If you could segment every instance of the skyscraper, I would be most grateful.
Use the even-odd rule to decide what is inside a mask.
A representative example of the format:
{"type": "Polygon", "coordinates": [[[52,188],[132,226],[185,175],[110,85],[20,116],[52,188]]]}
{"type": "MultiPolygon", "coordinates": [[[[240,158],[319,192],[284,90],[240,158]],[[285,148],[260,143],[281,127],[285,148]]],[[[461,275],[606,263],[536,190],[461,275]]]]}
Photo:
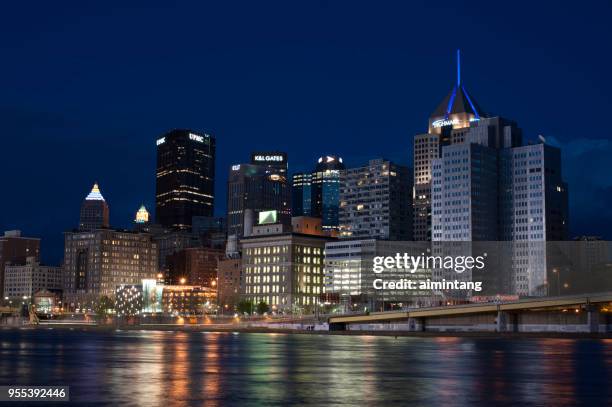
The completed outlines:
{"type": "Polygon", "coordinates": [[[433,160],[439,158],[443,146],[462,141],[471,124],[479,121],[486,116],[473,98],[472,99],[461,82],[459,52],[457,50],[457,81],[455,85],[430,116],[427,133],[416,135],[414,139],[413,151],[414,157],[414,175],[413,212],[414,220],[413,224],[415,240],[431,240],[431,166],[433,160]]]}
{"type": "Polygon", "coordinates": [[[340,186],[342,173],[345,168],[341,157],[333,156],[319,157],[315,171],[312,175],[311,200],[311,217],[320,217],[322,220],[322,227],[325,229],[338,229],[339,223],[340,186]]]}
{"type": "Polygon", "coordinates": [[[339,209],[341,178],[342,173],[345,168],[341,157],[328,155],[319,158],[317,164],[313,173],[297,173],[293,175],[293,203],[294,207],[293,216],[310,216],[322,219],[322,225],[324,229],[338,230],[339,222],[339,209]]]}
{"type": "Polygon", "coordinates": [[[227,223],[228,235],[240,237],[244,235],[245,214],[247,210],[251,210],[255,216],[261,211],[277,211],[278,221],[287,225],[291,225],[290,189],[286,177],[275,172],[270,172],[268,167],[260,165],[246,164],[238,164],[232,166],[229,173],[227,197],[227,223]]]}
{"type": "Polygon", "coordinates": [[[157,140],[156,201],[156,219],[158,223],[166,227],[178,229],[190,229],[193,216],[213,216],[214,208],[215,147],[215,138],[208,134],[195,132],[183,129],[177,129],[169,132],[157,140]]]}
{"type": "Polygon", "coordinates": [[[89,231],[101,228],[105,228],[109,227],[109,207],[102,195],[97,183],[95,183],[90,193],[86,197],[81,206],[80,213],[79,229],[82,231],[89,231]]]}
{"type": "Polygon", "coordinates": [[[500,151],[501,173],[500,216],[500,240],[512,241],[512,271],[510,281],[510,290],[519,295],[549,295],[551,286],[546,279],[551,264],[555,264],[554,253],[547,241],[559,241],[568,239],[569,222],[568,205],[568,187],[562,177],[561,154],[560,149],[545,144],[544,140],[540,143],[507,149],[500,151]]]}
{"type": "MultiPolygon", "coordinates": [[[[543,138],[537,143],[522,146],[522,132],[515,122],[496,116],[485,117],[464,90],[459,79],[457,85],[430,119],[429,134],[415,136],[415,213],[416,238],[444,242],[507,241],[502,247],[504,255],[495,259],[500,292],[521,295],[541,295],[546,293],[547,287],[546,275],[549,258],[546,241],[567,239],[568,223],[568,203],[567,186],[562,177],[560,150],[546,144],[543,138]]],[[[436,244],[436,249],[449,250],[456,246],[436,244]]],[[[468,250],[471,245],[464,245],[462,250],[468,250]]]]}
{"type": "Polygon", "coordinates": [[[369,160],[367,165],[360,167],[346,169],[340,192],[340,206],[339,213],[340,237],[365,239],[372,238],[390,240],[412,240],[412,203],[411,194],[412,186],[410,169],[383,159],[369,160]]]}

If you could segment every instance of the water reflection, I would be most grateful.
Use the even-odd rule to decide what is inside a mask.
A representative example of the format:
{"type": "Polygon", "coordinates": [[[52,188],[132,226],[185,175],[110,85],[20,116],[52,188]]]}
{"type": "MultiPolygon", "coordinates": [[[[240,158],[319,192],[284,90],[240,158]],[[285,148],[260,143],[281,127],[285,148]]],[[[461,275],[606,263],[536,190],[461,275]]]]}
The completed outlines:
{"type": "Polygon", "coordinates": [[[503,405],[540,405],[611,404],[612,400],[608,387],[612,377],[612,340],[453,338],[403,338],[364,336],[158,332],[131,331],[106,333],[57,330],[0,330],[0,384],[69,384],[74,401],[161,406],[178,405],[282,405],[295,404],[320,405],[332,404],[503,405]]]}

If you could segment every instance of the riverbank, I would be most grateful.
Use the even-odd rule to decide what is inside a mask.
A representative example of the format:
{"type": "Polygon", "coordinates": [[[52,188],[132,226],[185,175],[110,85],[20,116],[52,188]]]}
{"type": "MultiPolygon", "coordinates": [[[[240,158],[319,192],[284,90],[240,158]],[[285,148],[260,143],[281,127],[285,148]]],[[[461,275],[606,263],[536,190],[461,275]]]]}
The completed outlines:
{"type": "Polygon", "coordinates": [[[405,337],[463,337],[486,338],[562,338],[575,339],[580,338],[603,339],[612,339],[612,333],[551,332],[479,332],[475,331],[469,332],[458,332],[446,331],[442,332],[428,331],[423,332],[405,331],[334,331],[272,328],[268,327],[243,327],[236,325],[232,326],[182,325],[96,325],[71,324],[47,324],[43,325],[0,326],[0,330],[61,330],[102,332],[123,331],[162,331],[185,332],[234,333],[296,334],[305,335],[370,336],[405,337]]]}

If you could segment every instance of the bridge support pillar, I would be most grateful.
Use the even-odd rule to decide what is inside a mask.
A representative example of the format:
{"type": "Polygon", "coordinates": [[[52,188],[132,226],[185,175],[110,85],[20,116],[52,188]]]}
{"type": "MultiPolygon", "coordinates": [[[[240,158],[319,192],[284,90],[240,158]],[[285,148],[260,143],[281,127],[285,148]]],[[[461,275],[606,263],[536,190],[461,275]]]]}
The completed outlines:
{"type": "Polygon", "coordinates": [[[345,323],[329,323],[328,327],[329,331],[343,331],[347,330],[347,324],[345,323]]]}
{"type": "Polygon", "coordinates": [[[408,321],[408,330],[413,332],[420,331],[425,331],[425,318],[409,318],[408,321]]]}
{"type": "Polygon", "coordinates": [[[600,314],[599,310],[595,305],[589,304],[586,309],[587,311],[587,330],[591,333],[595,333],[599,332],[599,320],[600,314]]]}
{"type": "Polygon", "coordinates": [[[518,332],[518,315],[516,314],[500,311],[498,311],[496,319],[496,332],[518,332]]]}

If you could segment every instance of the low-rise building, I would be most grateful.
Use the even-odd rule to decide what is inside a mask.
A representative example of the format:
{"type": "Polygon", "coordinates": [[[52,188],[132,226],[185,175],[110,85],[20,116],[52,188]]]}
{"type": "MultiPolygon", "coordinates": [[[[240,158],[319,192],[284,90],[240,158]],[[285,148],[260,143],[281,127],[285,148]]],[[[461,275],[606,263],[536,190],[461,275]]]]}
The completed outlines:
{"type": "Polygon", "coordinates": [[[26,258],[26,264],[8,264],[5,268],[5,283],[3,296],[10,298],[21,298],[26,297],[31,298],[37,292],[43,290],[48,290],[56,292],[61,292],[62,288],[62,268],[58,267],[41,265],[34,256],[26,258]]]}
{"type": "Polygon", "coordinates": [[[172,285],[164,287],[162,295],[162,306],[164,313],[177,316],[189,316],[202,315],[214,311],[216,302],[216,290],[206,287],[186,285],[172,285]]]}
{"type": "Polygon", "coordinates": [[[12,230],[10,231],[5,231],[2,237],[0,235],[0,293],[4,293],[4,273],[6,264],[25,264],[27,257],[31,257],[39,258],[40,248],[40,238],[23,237],[20,230],[12,230]]]}

